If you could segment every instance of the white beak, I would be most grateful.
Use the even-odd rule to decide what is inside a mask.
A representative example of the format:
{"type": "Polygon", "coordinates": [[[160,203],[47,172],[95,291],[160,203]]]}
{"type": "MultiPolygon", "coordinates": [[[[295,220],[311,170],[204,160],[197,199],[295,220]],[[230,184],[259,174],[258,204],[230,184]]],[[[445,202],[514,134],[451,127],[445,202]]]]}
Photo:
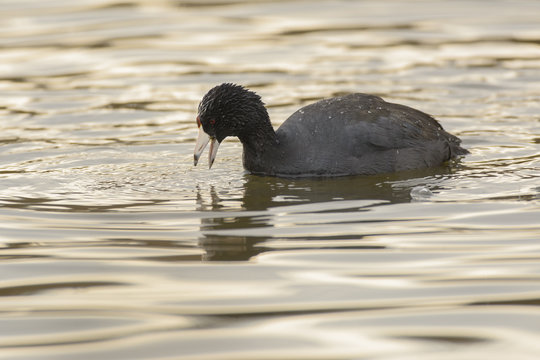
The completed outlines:
{"type": "Polygon", "coordinates": [[[196,166],[200,157],[209,141],[210,143],[209,164],[209,168],[211,168],[214,161],[215,160],[220,143],[216,141],[216,137],[211,137],[204,131],[202,126],[199,127],[199,132],[194,152],[194,165],[196,166]]]}
{"type": "Polygon", "coordinates": [[[209,169],[211,168],[216,157],[217,153],[220,143],[214,137],[212,138],[211,139],[210,145],[209,160],[209,169]]]}

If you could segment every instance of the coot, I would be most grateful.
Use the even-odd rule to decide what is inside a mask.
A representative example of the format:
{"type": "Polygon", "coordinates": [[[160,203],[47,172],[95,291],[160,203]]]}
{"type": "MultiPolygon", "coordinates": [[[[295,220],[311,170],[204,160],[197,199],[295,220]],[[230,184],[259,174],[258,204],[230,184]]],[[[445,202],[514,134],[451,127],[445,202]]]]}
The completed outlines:
{"type": "Polygon", "coordinates": [[[259,95],[239,85],[224,83],[213,88],[204,96],[198,108],[197,122],[199,133],[194,153],[195,166],[206,145],[210,142],[209,167],[213,164],[220,143],[228,136],[237,136],[243,145],[243,164],[246,170],[254,174],[289,177],[308,176],[328,176],[367,175],[433,167],[460,155],[465,155],[469,152],[460,146],[460,139],[444,130],[434,118],[422,112],[406,106],[387,102],[377,96],[357,93],[322,100],[304,107],[294,113],[274,132],[266,109],[259,95]]]}

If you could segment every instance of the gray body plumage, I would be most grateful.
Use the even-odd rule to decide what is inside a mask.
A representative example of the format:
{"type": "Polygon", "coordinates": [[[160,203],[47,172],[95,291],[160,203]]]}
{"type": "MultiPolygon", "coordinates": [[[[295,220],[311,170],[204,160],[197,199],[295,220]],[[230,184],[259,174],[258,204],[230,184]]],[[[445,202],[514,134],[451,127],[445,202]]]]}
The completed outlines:
{"type": "Polygon", "coordinates": [[[459,139],[445,131],[437,121],[427,114],[406,106],[386,102],[378,96],[357,93],[339,97],[322,100],[299,109],[286,120],[276,132],[278,144],[264,144],[256,150],[244,146],[244,166],[251,173],[281,176],[322,176],[367,175],[431,167],[436,166],[456,156],[468,153],[465,149],[461,148],[459,139]]]}

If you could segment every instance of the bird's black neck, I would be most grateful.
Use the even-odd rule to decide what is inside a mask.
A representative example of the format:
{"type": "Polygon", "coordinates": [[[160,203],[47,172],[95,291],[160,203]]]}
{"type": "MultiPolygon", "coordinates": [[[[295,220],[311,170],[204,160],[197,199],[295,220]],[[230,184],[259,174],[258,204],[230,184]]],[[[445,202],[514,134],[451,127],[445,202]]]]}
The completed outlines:
{"type": "Polygon", "coordinates": [[[263,153],[273,148],[279,144],[278,139],[267,114],[261,114],[261,116],[250,123],[250,126],[246,126],[242,132],[238,136],[244,147],[244,149],[248,150],[252,153],[259,154],[263,153]]]}

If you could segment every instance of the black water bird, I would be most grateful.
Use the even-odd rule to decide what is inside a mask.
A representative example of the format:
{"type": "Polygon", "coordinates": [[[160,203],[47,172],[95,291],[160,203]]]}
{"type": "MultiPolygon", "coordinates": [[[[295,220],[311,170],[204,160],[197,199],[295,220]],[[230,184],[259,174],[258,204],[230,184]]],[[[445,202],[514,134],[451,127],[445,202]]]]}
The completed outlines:
{"type": "Polygon", "coordinates": [[[321,100],[297,110],[274,132],[266,109],[259,95],[239,85],[225,83],[210,89],[199,103],[197,121],[199,132],[194,153],[195,166],[206,146],[210,141],[209,166],[213,164],[220,143],[228,136],[237,136],[243,145],[243,164],[245,169],[254,174],[289,177],[311,176],[328,176],[367,175],[433,167],[470,152],[460,146],[461,139],[447,132],[432,116],[407,106],[387,102],[377,96],[357,93],[321,100]]]}

